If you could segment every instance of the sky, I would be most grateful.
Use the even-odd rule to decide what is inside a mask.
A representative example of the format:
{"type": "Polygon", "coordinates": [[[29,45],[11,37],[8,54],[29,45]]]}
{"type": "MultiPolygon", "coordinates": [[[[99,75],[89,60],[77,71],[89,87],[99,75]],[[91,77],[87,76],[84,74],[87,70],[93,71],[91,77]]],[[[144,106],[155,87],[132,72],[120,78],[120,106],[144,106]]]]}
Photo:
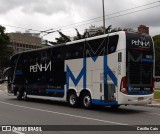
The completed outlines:
{"type": "MultiPolygon", "coordinates": [[[[103,26],[102,15],[102,0],[0,0],[0,25],[6,27],[6,32],[24,32],[28,30],[32,33],[41,33],[39,32],[51,29],[50,31],[55,31],[60,29],[65,34],[69,36],[73,36],[77,34],[74,28],[77,28],[82,35],[85,29],[92,25],[99,26],[103,26]]],[[[160,10],[160,0],[104,0],[105,16],[106,21],[105,22],[106,27],[112,24],[112,28],[118,27],[125,28],[131,28],[135,29],[142,24],[148,26],[150,29],[150,35],[152,36],[160,34],[160,16],[159,18],[160,10]]],[[[43,33],[40,34],[40,36],[47,40],[54,41],[56,37],[59,37],[59,34],[56,32],[46,35],[43,33]]]]}

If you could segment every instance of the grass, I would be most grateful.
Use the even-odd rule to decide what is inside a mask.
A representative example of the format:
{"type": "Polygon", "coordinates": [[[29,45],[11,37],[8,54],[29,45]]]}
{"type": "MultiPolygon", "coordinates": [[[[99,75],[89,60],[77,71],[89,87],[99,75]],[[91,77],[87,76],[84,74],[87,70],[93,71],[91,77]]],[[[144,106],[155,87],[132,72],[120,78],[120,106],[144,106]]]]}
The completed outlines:
{"type": "Polygon", "coordinates": [[[154,99],[160,99],[160,92],[156,92],[155,90],[154,95],[154,99]]]}

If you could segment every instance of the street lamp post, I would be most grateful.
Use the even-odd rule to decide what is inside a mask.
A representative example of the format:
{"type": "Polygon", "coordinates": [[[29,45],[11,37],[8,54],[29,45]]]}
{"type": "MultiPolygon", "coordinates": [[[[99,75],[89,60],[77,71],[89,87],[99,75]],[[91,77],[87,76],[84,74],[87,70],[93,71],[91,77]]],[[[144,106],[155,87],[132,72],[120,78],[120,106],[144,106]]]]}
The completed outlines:
{"type": "Polygon", "coordinates": [[[104,4],[104,0],[102,0],[103,13],[103,23],[104,35],[105,33],[105,13],[104,4]]]}

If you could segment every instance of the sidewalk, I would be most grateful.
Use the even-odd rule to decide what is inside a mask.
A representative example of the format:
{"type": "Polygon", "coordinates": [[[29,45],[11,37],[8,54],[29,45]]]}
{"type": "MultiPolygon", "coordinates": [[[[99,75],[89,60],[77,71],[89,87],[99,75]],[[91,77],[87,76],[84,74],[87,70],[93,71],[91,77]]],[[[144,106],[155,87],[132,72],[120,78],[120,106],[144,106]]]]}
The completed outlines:
{"type": "Polygon", "coordinates": [[[157,99],[151,102],[153,103],[151,104],[146,105],[146,106],[151,107],[156,107],[160,108],[160,100],[157,99]]]}
{"type": "Polygon", "coordinates": [[[5,84],[0,84],[0,90],[2,91],[6,91],[7,89],[7,85],[5,84]]]}
{"type": "MultiPolygon", "coordinates": [[[[152,104],[148,104],[144,106],[151,107],[156,107],[160,108],[160,99],[155,99],[157,100],[152,101],[152,104]]],[[[0,84],[0,90],[6,92],[7,92],[7,85],[5,84],[0,84]]]]}

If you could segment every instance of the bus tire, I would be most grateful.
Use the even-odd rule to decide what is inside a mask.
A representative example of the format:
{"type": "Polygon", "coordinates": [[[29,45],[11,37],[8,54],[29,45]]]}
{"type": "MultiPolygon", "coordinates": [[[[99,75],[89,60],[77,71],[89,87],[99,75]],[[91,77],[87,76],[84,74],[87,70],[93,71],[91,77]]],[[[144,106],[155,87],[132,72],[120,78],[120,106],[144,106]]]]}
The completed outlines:
{"type": "Polygon", "coordinates": [[[83,108],[87,109],[91,108],[92,104],[92,101],[90,93],[87,92],[83,94],[81,99],[81,103],[83,107],[83,108]]]}
{"type": "Polygon", "coordinates": [[[27,97],[27,91],[25,89],[23,92],[22,98],[23,98],[26,102],[28,98],[27,97]]]}
{"type": "Polygon", "coordinates": [[[71,91],[68,96],[68,104],[72,107],[77,107],[78,105],[78,98],[76,94],[76,93],[77,92],[71,91]]]}
{"type": "Polygon", "coordinates": [[[20,90],[17,90],[16,94],[17,100],[21,100],[22,98],[22,94],[20,90]]]}

